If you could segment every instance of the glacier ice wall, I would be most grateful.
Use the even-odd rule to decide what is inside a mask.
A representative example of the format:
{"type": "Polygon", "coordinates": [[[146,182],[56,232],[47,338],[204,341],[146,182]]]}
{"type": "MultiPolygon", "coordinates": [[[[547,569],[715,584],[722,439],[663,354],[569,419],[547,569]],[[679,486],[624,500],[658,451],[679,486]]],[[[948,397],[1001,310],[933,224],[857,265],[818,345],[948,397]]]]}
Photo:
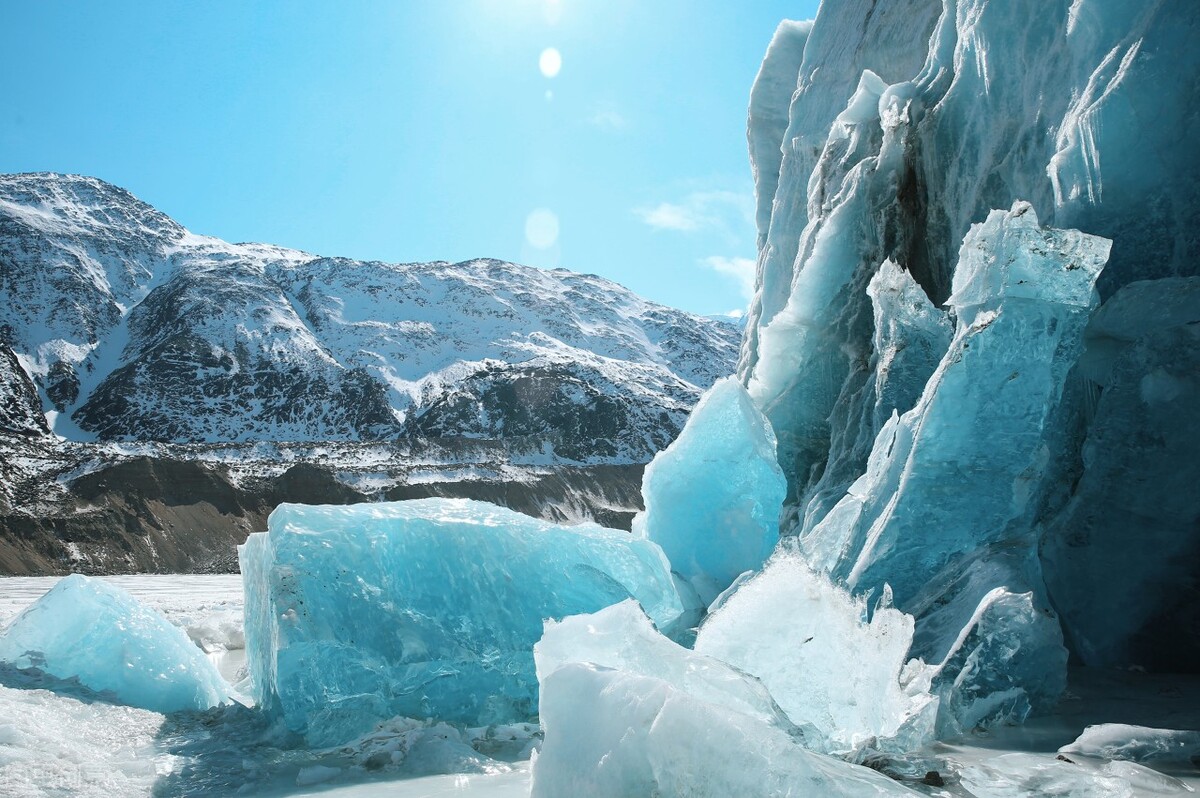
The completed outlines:
{"type": "MultiPolygon", "coordinates": [[[[782,532],[805,539],[819,564],[865,591],[892,582],[898,607],[917,616],[914,652],[937,663],[969,621],[1009,615],[1021,602],[1055,626],[1046,609],[1060,612],[1070,650],[1084,663],[1200,670],[1200,644],[1174,639],[1171,628],[1200,632],[1193,593],[1200,580],[1200,511],[1191,488],[1200,477],[1194,434],[1196,395],[1188,318],[1198,310],[1194,295],[1183,296],[1172,324],[1153,324],[1133,305],[1176,292],[1200,271],[1200,153],[1188,143],[1200,137],[1200,53],[1191,44],[1200,34],[1200,6],[1183,0],[1129,3],[1112,0],[909,0],[885,4],[825,1],[812,25],[781,27],[752,94],[749,137],[760,215],[759,277],[738,373],[777,434],[779,461],[789,482],[782,532]],[[908,434],[899,420],[916,405],[948,345],[949,330],[965,325],[961,303],[939,311],[952,297],[960,245],[973,225],[1020,200],[1047,227],[1077,230],[1112,241],[1108,261],[1096,284],[1103,305],[1096,319],[1129,316],[1118,340],[1098,325],[1073,352],[1053,350],[1055,375],[1042,419],[1026,428],[1027,469],[1020,472],[1019,507],[1002,508],[997,486],[945,463],[926,485],[952,504],[975,488],[988,491],[995,516],[948,545],[936,524],[900,533],[898,516],[873,530],[882,507],[856,508],[868,481],[885,479],[886,452],[908,434]],[[928,559],[904,574],[881,564],[895,548],[928,549],[928,559]],[[780,88],[780,70],[800,60],[791,96],[780,88]],[[1132,301],[1124,286],[1157,283],[1132,301]],[[1007,546],[1018,527],[1024,530],[1019,553],[1007,546]],[[917,575],[923,566],[938,584],[928,589],[917,575]],[[824,546],[834,528],[854,532],[824,546]],[[976,614],[990,595],[991,613],[976,614]],[[777,138],[780,156],[765,155],[777,138]],[[913,301],[917,286],[929,305],[913,301]]],[[[992,409],[981,391],[976,416],[985,420],[992,409]]],[[[1025,278],[1035,286],[1051,278],[1037,270],[1025,278]]],[[[974,627],[980,643],[992,638],[986,624],[974,627]]],[[[1016,323],[1013,311],[996,323],[1016,323]]]]}
{"type": "Polygon", "coordinates": [[[652,542],[588,523],[566,528],[487,504],[464,500],[428,499],[345,507],[282,505],[270,515],[268,532],[253,534],[239,551],[245,588],[247,658],[258,703],[313,745],[339,744],[394,716],[437,719],[474,725],[527,720],[537,712],[537,683],[532,648],[543,632],[543,620],[593,612],[632,597],[661,628],[669,628],[684,611],[662,550],[652,542]]]}
{"type": "Polygon", "coordinates": [[[118,703],[159,712],[209,708],[231,700],[230,686],[184,631],[122,589],[105,581],[76,574],[65,578],[11,621],[0,635],[0,662],[19,668],[35,668],[58,679],[71,680],[118,703]]]}

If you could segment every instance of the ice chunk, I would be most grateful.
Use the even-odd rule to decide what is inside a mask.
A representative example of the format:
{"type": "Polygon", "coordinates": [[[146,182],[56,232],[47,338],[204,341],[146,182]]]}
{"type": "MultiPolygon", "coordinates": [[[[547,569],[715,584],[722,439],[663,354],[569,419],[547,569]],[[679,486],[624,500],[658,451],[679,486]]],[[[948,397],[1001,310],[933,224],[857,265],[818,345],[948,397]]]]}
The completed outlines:
{"type": "Polygon", "coordinates": [[[817,795],[830,797],[908,795],[916,794],[877,772],[805,750],[784,731],[737,712],[698,699],[660,679],[572,662],[551,673],[543,682],[542,719],[546,740],[533,768],[532,798],[555,798],[586,795],[596,798],[661,795],[723,798],[740,795],[771,796],[817,795]]]}
{"type": "Polygon", "coordinates": [[[115,702],[159,712],[208,708],[230,700],[231,689],[212,664],[183,631],[121,589],[100,579],[74,575],[66,577],[14,619],[0,637],[0,661],[21,669],[34,668],[60,679],[73,680],[94,691],[111,696],[115,702]]]}
{"type": "Polygon", "coordinates": [[[1059,798],[1145,798],[1194,794],[1191,788],[1179,780],[1142,766],[1127,762],[1113,762],[1097,767],[1084,763],[1051,758],[1044,755],[1021,753],[1008,753],[963,767],[959,775],[961,785],[972,795],[994,798],[1031,798],[1035,796],[1055,796],[1059,798]]]}
{"type": "Polygon", "coordinates": [[[487,504],[463,500],[429,499],[344,507],[281,505],[270,517],[268,533],[253,534],[239,552],[246,585],[247,655],[259,702],[316,745],[342,742],[393,716],[432,718],[475,725],[528,719],[537,712],[537,686],[532,648],[542,634],[543,619],[593,612],[629,598],[636,599],[659,627],[669,627],[683,610],[663,553],[655,543],[594,525],[560,526],[487,504]]]}
{"type": "Polygon", "coordinates": [[[811,724],[821,735],[814,748],[846,754],[866,745],[882,750],[912,750],[932,740],[937,702],[928,692],[928,670],[920,663],[907,661],[913,633],[913,618],[889,606],[880,606],[869,620],[865,598],[855,598],[807,566],[799,556],[781,553],[758,575],[739,588],[700,628],[695,651],[725,661],[760,679],[794,724],[811,724]]]}
{"type": "Polygon", "coordinates": [[[914,648],[943,654],[934,671],[931,690],[939,696],[938,733],[941,737],[954,736],[1003,723],[1022,723],[1030,714],[1052,708],[1066,687],[1067,655],[1056,618],[1041,609],[1031,590],[1021,592],[1006,586],[1020,584],[1023,577],[989,560],[979,560],[958,577],[961,583],[944,590],[933,589],[929,592],[945,602],[920,619],[914,648]],[[946,639],[954,640],[946,650],[943,645],[946,639]]]}
{"type": "Polygon", "coordinates": [[[665,680],[678,690],[703,701],[741,713],[791,733],[797,730],[759,681],[722,661],[697,653],[673,642],[658,632],[635,602],[626,601],[592,614],[569,617],[560,622],[547,621],[544,635],[534,648],[539,682],[568,663],[586,663],[665,680]]]}
{"type": "Polygon", "coordinates": [[[1200,755],[1200,731],[1170,730],[1123,724],[1102,724],[1087,727],[1075,741],[1059,749],[1060,753],[1082,755],[1116,760],[1194,763],[1200,755]]]}
{"type": "Polygon", "coordinates": [[[676,441],[655,457],[646,470],[642,486],[647,510],[634,519],[634,533],[661,545],[675,571],[690,581],[706,605],[745,571],[759,569],[778,541],[779,513],[787,486],[776,457],[774,433],[741,384],[731,377],[717,382],[699,401],[676,441]]]}

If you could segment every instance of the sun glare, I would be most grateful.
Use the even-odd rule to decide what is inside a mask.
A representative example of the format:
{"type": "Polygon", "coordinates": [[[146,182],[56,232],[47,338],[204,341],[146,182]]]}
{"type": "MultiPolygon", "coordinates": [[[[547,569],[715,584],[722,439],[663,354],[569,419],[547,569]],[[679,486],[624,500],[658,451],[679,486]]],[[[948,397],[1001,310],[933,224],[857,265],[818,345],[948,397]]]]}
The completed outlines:
{"type": "Polygon", "coordinates": [[[560,71],[562,64],[562,60],[561,55],[556,48],[551,47],[543,50],[539,58],[539,68],[542,74],[548,78],[554,78],[560,71]]]}
{"type": "Polygon", "coordinates": [[[558,238],[559,232],[559,223],[557,215],[549,209],[539,208],[530,213],[526,220],[525,229],[526,238],[529,244],[538,249],[548,249],[554,246],[558,238]]]}

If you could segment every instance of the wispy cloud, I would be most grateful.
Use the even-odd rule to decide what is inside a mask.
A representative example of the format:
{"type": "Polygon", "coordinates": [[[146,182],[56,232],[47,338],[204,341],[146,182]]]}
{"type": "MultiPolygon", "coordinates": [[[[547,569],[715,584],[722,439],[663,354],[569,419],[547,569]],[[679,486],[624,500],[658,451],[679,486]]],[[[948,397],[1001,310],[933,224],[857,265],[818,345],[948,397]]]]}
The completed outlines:
{"type": "Polygon", "coordinates": [[[732,278],[737,284],[744,298],[749,301],[753,296],[756,274],[756,263],[753,259],[741,257],[710,256],[701,260],[703,266],[725,276],[732,278]]]}
{"type": "Polygon", "coordinates": [[[658,229],[688,232],[701,228],[701,217],[696,214],[694,209],[681,205],[663,202],[656,206],[648,208],[640,208],[635,211],[645,224],[658,229]]]}
{"type": "Polygon", "coordinates": [[[754,219],[754,205],[752,194],[723,190],[694,191],[678,202],[662,202],[656,205],[635,208],[634,213],[646,224],[657,229],[684,232],[708,231],[721,234],[728,238],[740,238],[739,231],[747,227],[753,231],[754,219]]]}
{"type": "Polygon", "coordinates": [[[596,106],[587,120],[589,124],[597,128],[611,132],[621,132],[629,128],[630,123],[626,116],[621,112],[615,104],[609,103],[602,103],[596,106]]]}

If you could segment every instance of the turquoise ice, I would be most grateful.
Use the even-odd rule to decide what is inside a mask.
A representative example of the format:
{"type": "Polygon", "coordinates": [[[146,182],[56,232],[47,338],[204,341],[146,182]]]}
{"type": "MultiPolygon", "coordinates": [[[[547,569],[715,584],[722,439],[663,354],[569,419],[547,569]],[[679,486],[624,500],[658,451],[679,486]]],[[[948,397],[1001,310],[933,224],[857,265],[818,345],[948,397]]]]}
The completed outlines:
{"type": "Polygon", "coordinates": [[[594,525],[560,526],[491,505],[467,500],[427,499],[346,507],[282,505],[270,517],[268,532],[252,535],[239,552],[246,589],[247,656],[259,703],[315,745],[340,743],[393,716],[431,718],[474,725],[530,719],[538,712],[533,646],[542,635],[543,620],[593,612],[632,597],[660,627],[669,628],[683,611],[665,556],[655,543],[594,525]]]}
{"type": "Polygon", "coordinates": [[[120,588],[102,580],[79,575],[68,576],[12,620],[0,638],[0,662],[19,668],[35,668],[59,679],[72,680],[118,703],[159,712],[209,708],[231,700],[230,686],[185,632],[120,588]]]}
{"type": "Polygon", "coordinates": [[[635,518],[633,533],[660,544],[670,561],[672,569],[689,581],[706,605],[745,572],[759,569],[778,541],[779,514],[786,489],[786,481],[776,459],[776,441],[770,426],[740,383],[730,378],[717,382],[698,402],[678,438],[648,465],[642,485],[646,511],[635,518]]]}

